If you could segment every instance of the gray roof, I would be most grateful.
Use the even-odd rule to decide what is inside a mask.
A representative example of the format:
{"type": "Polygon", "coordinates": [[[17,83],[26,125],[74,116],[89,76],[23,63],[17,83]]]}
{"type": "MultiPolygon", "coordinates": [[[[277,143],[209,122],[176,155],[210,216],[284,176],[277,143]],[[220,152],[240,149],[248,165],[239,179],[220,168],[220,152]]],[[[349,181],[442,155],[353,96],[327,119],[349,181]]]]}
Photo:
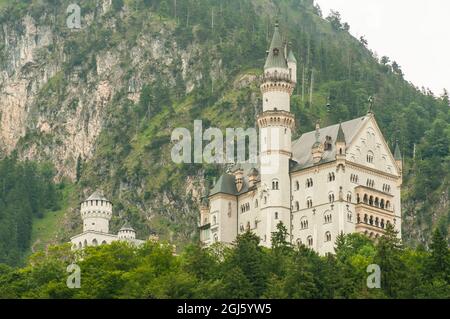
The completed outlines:
{"type": "Polygon", "coordinates": [[[395,146],[394,157],[395,160],[402,160],[402,157],[398,142],[397,142],[395,146]]]}
{"type": "Polygon", "coordinates": [[[292,49],[289,49],[289,51],[287,59],[288,62],[292,62],[297,63],[297,61],[295,57],[292,49]]]}
{"type": "MultiPolygon", "coordinates": [[[[233,195],[237,195],[245,193],[249,190],[249,181],[247,176],[251,173],[255,173],[255,164],[249,163],[242,164],[238,164],[237,167],[241,168],[244,172],[242,189],[238,192],[236,188],[235,179],[235,175],[226,173],[220,176],[216,183],[210,192],[210,196],[220,193],[223,193],[233,195]]],[[[235,171],[234,167],[231,171],[235,171]]]]}
{"type": "Polygon", "coordinates": [[[285,57],[285,50],[282,37],[279,31],[278,23],[276,23],[275,28],[270,47],[269,51],[264,68],[266,69],[271,68],[287,68],[287,63],[285,57]]]}
{"type": "Polygon", "coordinates": [[[87,198],[87,200],[99,200],[108,201],[104,195],[103,196],[103,191],[99,190],[96,190],[92,195],[87,198]]]}
{"type": "Polygon", "coordinates": [[[338,133],[336,138],[336,142],[340,142],[345,143],[346,141],[345,137],[345,133],[343,131],[341,123],[339,125],[338,133]]]}
{"type": "MultiPolygon", "coordinates": [[[[291,169],[293,171],[304,169],[314,165],[311,149],[316,141],[316,129],[304,134],[292,143],[293,159],[291,169]]],[[[246,163],[248,164],[239,164],[230,170],[235,171],[237,167],[244,169],[244,185],[239,193],[236,188],[234,175],[226,173],[219,178],[210,192],[210,196],[220,193],[235,195],[239,195],[249,191],[248,175],[259,168],[259,163],[255,164],[246,163]]],[[[369,120],[371,115],[361,117],[344,122],[319,129],[319,139],[320,143],[324,143],[327,136],[331,137],[333,143],[336,141],[339,134],[340,126],[347,145],[349,145],[361,127],[369,120]]],[[[323,156],[319,164],[330,162],[336,160],[336,148],[332,146],[331,150],[324,150],[323,156]]]]}
{"type": "MultiPolygon", "coordinates": [[[[314,165],[311,149],[316,140],[316,131],[314,130],[303,134],[299,139],[295,140],[292,144],[293,158],[297,163],[292,169],[293,171],[310,167],[314,165]]],[[[327,136],[331,136],[332,142],[335,142],[337,138],[339,130],[340,124],[346,139],[347,145],[349,145],[359,130],[370,117],[371,116],[365,116],[338,124],[337,124],[319,129],[320,137],[320,142],[324,143],[327,136]]],[[[319,164],[334,161],[336,154],[336,148],[332,146],[331,150],[324,150],[323,156],[319,164]]]]}
{"type": "Polygon", "coordinates": [[[135,231],[133,227],[131,225],[127,219],[126,221],[122,227],[121,227],[119,231],[128,230],[135,231]]]}

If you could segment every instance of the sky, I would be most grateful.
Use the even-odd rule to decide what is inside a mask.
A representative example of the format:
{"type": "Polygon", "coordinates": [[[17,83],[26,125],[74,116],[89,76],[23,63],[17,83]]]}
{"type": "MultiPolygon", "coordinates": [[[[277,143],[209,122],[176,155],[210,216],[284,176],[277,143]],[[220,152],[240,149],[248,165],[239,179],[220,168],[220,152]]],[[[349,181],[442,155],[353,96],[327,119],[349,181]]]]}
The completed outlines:
{"type": "Polygon", "coordinates": [[[350,26],[350,33],[356,37],[364,36],[368,42],[368,47],[380,57],[385,55],[400,65],[406,80],[412,82],[415,86],[428,88],[436,95],[442,95],[444,87],[450,92],[450,0],[314,0],[320,6],[324,17],[328,16],[330,9],[337,10],[341,14],[342,22],[348,22],[350,26]]]}

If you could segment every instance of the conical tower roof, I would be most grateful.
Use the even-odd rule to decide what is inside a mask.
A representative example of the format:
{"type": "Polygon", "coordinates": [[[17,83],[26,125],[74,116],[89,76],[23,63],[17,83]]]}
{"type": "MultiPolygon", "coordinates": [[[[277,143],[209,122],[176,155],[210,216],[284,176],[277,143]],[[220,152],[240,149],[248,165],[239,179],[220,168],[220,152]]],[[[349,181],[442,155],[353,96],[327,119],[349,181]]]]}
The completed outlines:
{"type": "Polygon", "coordinates": [[[287,68],[287,63],[285,57],[285,49],[283,43],[283,39],[281,35],[279,29],[279,25],[276,21],[274,32],[271,43],[269,51],[264,68],[266,69],[273,68],[287,68]]]}
{"type": "Polygon", "coordinates": [[[402,157],[398,142],[397,142],[395,146],[394,157],[395,160],[402,160],[402,157]]]}
{"type": "Polygon", "coordinates": [[[346,143],[345,135],[343,131],[341,123],[340,122],[339,127],[338,133],[337,135],[336,142],[346,143]]]}

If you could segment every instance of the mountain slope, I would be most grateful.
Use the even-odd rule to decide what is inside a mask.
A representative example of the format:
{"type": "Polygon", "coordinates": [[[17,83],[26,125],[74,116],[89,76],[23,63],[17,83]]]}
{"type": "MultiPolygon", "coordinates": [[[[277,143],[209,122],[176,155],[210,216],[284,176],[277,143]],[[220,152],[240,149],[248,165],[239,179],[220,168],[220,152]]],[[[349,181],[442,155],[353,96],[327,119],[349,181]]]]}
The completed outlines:
{"type": "Polygon", "coordinates": [[[296,136],[313,128],[313,124],[319,117],[324,125],[356,117],[367,112],[367,96],[375,95],[375,115],[388,141],[392,143],[398,138],[405,158],[404,225],[405,240],[410,243],[427,242],[435,225],[447,230],[449,223],[448,187],[449,157],[449,97],[436,98],[429,92],[417,89],[403,79],[398,65],[376,57],[363,43],[352,37],[338,19],[322,19],[319,9],[307,0],[246,0],[242,1],[192,0],[173,2],[162,0],[97,1],[81,4],[82,26],[80,30],[67,29],[66,22],[68,1],[25,1],[20,4],[4,2],[0,7],[0,111],[0,146],[4,154],[16,150],[21,158],[53,161],[60,179],[75,182],[66,216],[59,226],[60,240],[65,240],[81,229],[76,203],[96,188],[103,188],[115,205],[114,230],[126,215],[138,229],[138,236],[144,237],[153,232],[182,245],[196,237],[197,204],[204,187],[203,176],[211,183],[223,167],[212,165],[175,165],[170,158],[170,134],[175,127],[185,127],[192,130],[194,119],[203,119],[203,127],[249,127],[255,125],[255,118],[260,106],[258,82],[275,16],[278,14],[283,32],[292,42],[299,64],[299,84],[291,106],[298,122],[296,136]]]}

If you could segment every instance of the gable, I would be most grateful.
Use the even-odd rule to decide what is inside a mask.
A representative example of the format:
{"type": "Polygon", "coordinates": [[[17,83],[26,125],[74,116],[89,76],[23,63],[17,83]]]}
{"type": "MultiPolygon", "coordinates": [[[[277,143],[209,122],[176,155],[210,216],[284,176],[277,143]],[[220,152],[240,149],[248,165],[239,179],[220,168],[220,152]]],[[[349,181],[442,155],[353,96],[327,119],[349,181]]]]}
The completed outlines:
{"type": "Polygon", "coordinates": [[[364,123],[347,148],[347,160],[351,162],[369,167],[389,174],[400,175],[399,169],[384,137],[376,122],[375,118],[372,115],[369,120],[364,123]]]}

